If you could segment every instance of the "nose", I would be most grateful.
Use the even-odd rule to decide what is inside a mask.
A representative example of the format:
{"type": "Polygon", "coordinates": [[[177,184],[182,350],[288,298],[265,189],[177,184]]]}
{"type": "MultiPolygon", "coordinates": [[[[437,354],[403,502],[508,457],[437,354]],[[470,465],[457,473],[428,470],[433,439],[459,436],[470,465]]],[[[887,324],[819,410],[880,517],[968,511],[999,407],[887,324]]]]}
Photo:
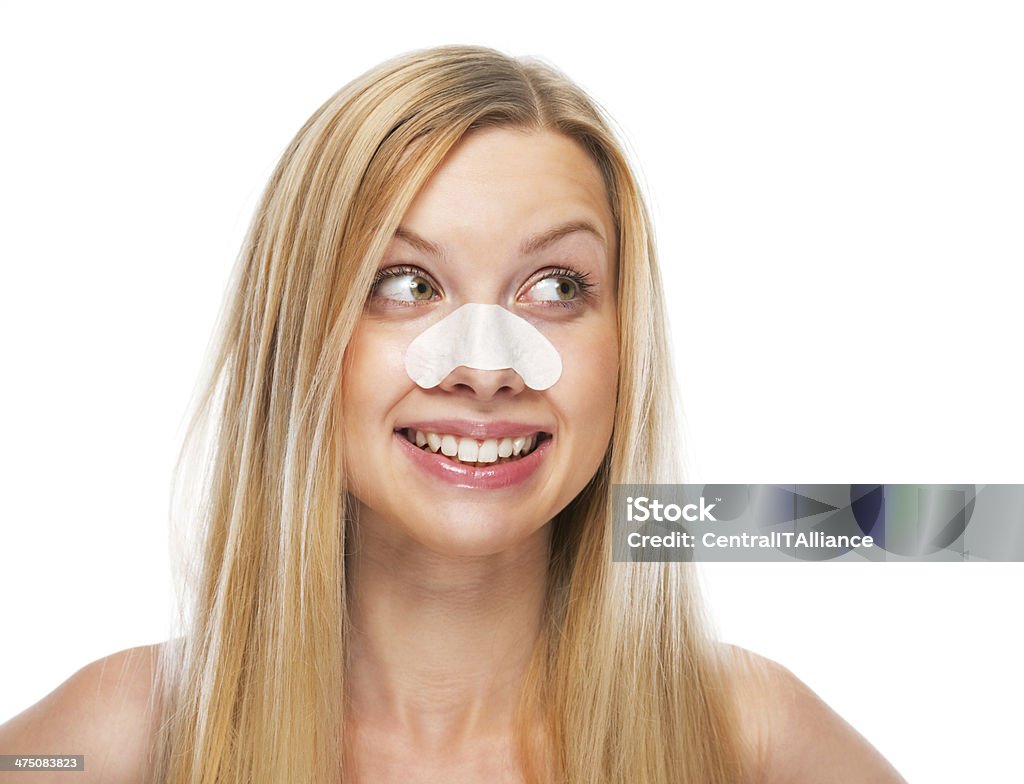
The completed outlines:
{"type": "Polygon", "coordinates": [[[514,370],[510,368],[495,370],[483,370],[459,365],[443,379],[438,386],[447,392],[470,394],[480,400],[490,400],[504,390],[509,390],[508,394],[517,395],[525,388],[525,383],[520,375],[514,370]]]}

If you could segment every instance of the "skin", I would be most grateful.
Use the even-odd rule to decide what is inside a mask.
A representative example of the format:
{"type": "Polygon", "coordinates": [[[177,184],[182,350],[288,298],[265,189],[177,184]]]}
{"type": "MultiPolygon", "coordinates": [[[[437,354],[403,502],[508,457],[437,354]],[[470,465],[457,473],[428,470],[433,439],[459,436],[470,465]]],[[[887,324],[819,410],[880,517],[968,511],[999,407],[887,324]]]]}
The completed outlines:
{"type": "Polygon", "coordinates": [[[401,228],[438,246],[439,255],[398,237],[380,266],[412,265],[428,274],[437,298],[411,305],[386,296],[401,287],[388,284],[371,301],[347,351],[342,390],[345,408],[360,415],[345,418],[344,437],[352,493],[358,501],[362,544],[351,566],[354,636],[351,661],[353,748],[375,750],[355,759],[364,780],[400,780],[414,767],[425,779],[515,780],[509,744],[518,687],[538,633],[546,575],[551,518],[580,492],[598,468],[609,443],[615,408],[618,346],[615,303],[616,233],[601,174],[586,153],[569,139],[557,134],[490,129],[467,136],[440,166],[405,214],[401,228]],[[456,368],[437,388],[421,389],[403,368],[406,346],[425,329],[467,302],[499,304],[530,322],[552,342],[562,357],[562,375],[550,389],[528,389],[515,371],[456,368]],[[555,436],[545,460],[527,483],[499,490],[449,486],[415,467],[394,440],[393,430],[409,421],[442,418],[540,423],[555,436]],[[586,275],[591,287],[570,308],[551,300],[553,280],[540,282],[544,273],[566,267],[586,275]],[[532,255],[519,252],[524,240],[564,223],[586,221],[598,232],[574,231],[532,255]]]}
{"type": "MultiPolygon", "coordinates": [[[[440,296],[408,306],[386,300],[397,290],[394,279],[380,287],[387,297],[370,301],[346,354],[342,383],[346,410],[359,413],[344,419],[343,434],[352,493],[359,506],[360,542],[349,563],[352,605],[347,743],[354,780],[368,782],[518,782],[511,741],[516,695],[541,622],[551,518],[579,492],[597,469],[611,435],[617,365],[614,228],[603,183],[595,165],[574,142],[552,133],[491,129],[472,133],[457,146],[414,201],[401,226],[437,246],[438,255],[397,237],[380,266],[412,265],[428,273],[440,296]],[[404,372],[404,348],[423,330],[465,302],[498,303],[530,321],[553,342],[563,359],[563,375],[551,389],[528,389],[514,372],[456,369],[438,388],[419,389],[404,372]],[[419,473],[398,448],[392,432],[405,421],[441,417],[543,421],[555,436],[545,461],[527,484],[503,490],[476,490],[451,486],[419,473]],[[584,306],[572,310],[549,304],[550,283],[535,288],[539,276],[557,266],[586,272],[593,286],[584,306]],[[532,256],[519,253],[522,240],[564,221],[589,221],[600,237],[576,231],[532,256]]],[[[904,781],[875,750],[790,672],[773,661],[728,645],[732,695],[738,711],[747,782],[765,784],[897,784],[904,781]]],[[[90,766],[75,781],[139,782],[155,726],[148,705],[157,645],[123,650],[85,666],[40,702],[0,727],[0,754],[50,751],[86,754],[90,766]]],[[[65,781],[64,773],[36,772],[32,781],[65,781]]]]}
{"type": "Polygon", "coordinates": [[[372,298],[346,352],[342,389],[345,409],[359,414],[345,419],[343,440],[348,451],[347,470],[353,492],[361,504],[360,527],[400,548],[418,547],[445,556],[491,556],[517,549],[580,491],[596,470],[608,445],[614,416],[618,347],[614,290],[616,260],[614,223],[597,167],[575,143],[561,135],[492,129],[471,134],[450,154],[411,205],[400,227],[439,246],[442,257],[417,248],[403,238],[394,240],[379,268],[409,265],[422,269],[439,288],[433,301],[413,303],[382,295],[401,286],[381,287],[381,296],[372,298]],[[410,421],[442,417],[479,420],[505,419],[541,423],[556,436],[553,450],[529,485],[507,490],[482,490],[453,487],[415,470],[392,441],[392,429],[410,421]],[[514,371],[456,368],[437,388],[421,389],[404,369],[405,348],[424,330],[468,302],[498,304],[530,322],[553,343],[563,359],[562,375],[551,389],[530,390],[514,371]],[[538,279],[545,273],[567,265],[587,274],[593,287],[574,309],[557,305],[538,279]],[[523,257],[518,251],[523,240],[568,221],[588,221],[603,235],[600,239],[584,231],[568,234],[539,253],[523,257]],[[430,503],[409,504],[410,496],[430,503]],[[531,504],[520,503],[528,491],[531,504]]]}

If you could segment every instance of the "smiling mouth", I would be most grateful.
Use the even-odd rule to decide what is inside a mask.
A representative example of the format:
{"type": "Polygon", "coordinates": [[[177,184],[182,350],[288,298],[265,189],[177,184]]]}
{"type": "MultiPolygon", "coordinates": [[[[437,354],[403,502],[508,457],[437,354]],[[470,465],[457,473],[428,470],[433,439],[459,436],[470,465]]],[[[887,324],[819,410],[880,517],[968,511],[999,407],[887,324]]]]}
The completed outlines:
{"type": "Polygon", "coordinates": [[[432,452],[458,463],[471,466],[481,466],[496,465],[517,461],[534,451],[538,445],[552,438],[551,433],[539,432],[512,437],[492,438],[481,440],[453,435],[404,428],[397,431],[409,442],[424,451],[432,452]]]}

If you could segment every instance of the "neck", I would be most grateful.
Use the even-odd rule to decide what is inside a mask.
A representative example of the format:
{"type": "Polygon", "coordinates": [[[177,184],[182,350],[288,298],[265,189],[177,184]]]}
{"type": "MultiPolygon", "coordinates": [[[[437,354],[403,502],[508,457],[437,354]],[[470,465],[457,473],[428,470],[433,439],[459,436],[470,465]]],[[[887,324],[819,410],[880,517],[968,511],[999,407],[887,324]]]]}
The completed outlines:
{"type": "Polygon", "coordinates": [[[545,599],[550,541],[550,523],[510,550],[487,556],[438,555],[406,540],[383,535],[388,529],[367,515],[361,515],[359,555],[351,557],[348,566],[351,630],[348,659],[348,686],[350,721],[362,727],[386,728],[428,748],[449,747],[482,736],[506,735],[512,728],[523,680],[541,630],[545,599]]]}

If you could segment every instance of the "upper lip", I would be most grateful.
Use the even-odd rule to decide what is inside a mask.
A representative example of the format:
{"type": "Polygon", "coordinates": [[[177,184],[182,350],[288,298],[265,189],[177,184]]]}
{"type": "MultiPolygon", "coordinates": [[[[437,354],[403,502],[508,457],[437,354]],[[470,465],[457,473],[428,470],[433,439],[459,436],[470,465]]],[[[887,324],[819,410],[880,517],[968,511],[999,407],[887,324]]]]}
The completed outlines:
{"type": "Polygon", "coordinates": [[[493,420],[489,421],[458,419],[434,419],[403,423],[396,430],[408,429],[480,439],[511,437],[528,435],[538,432],[553,434],[553,426],[543,423],[514,421],[510,420],[493,420]]]}

